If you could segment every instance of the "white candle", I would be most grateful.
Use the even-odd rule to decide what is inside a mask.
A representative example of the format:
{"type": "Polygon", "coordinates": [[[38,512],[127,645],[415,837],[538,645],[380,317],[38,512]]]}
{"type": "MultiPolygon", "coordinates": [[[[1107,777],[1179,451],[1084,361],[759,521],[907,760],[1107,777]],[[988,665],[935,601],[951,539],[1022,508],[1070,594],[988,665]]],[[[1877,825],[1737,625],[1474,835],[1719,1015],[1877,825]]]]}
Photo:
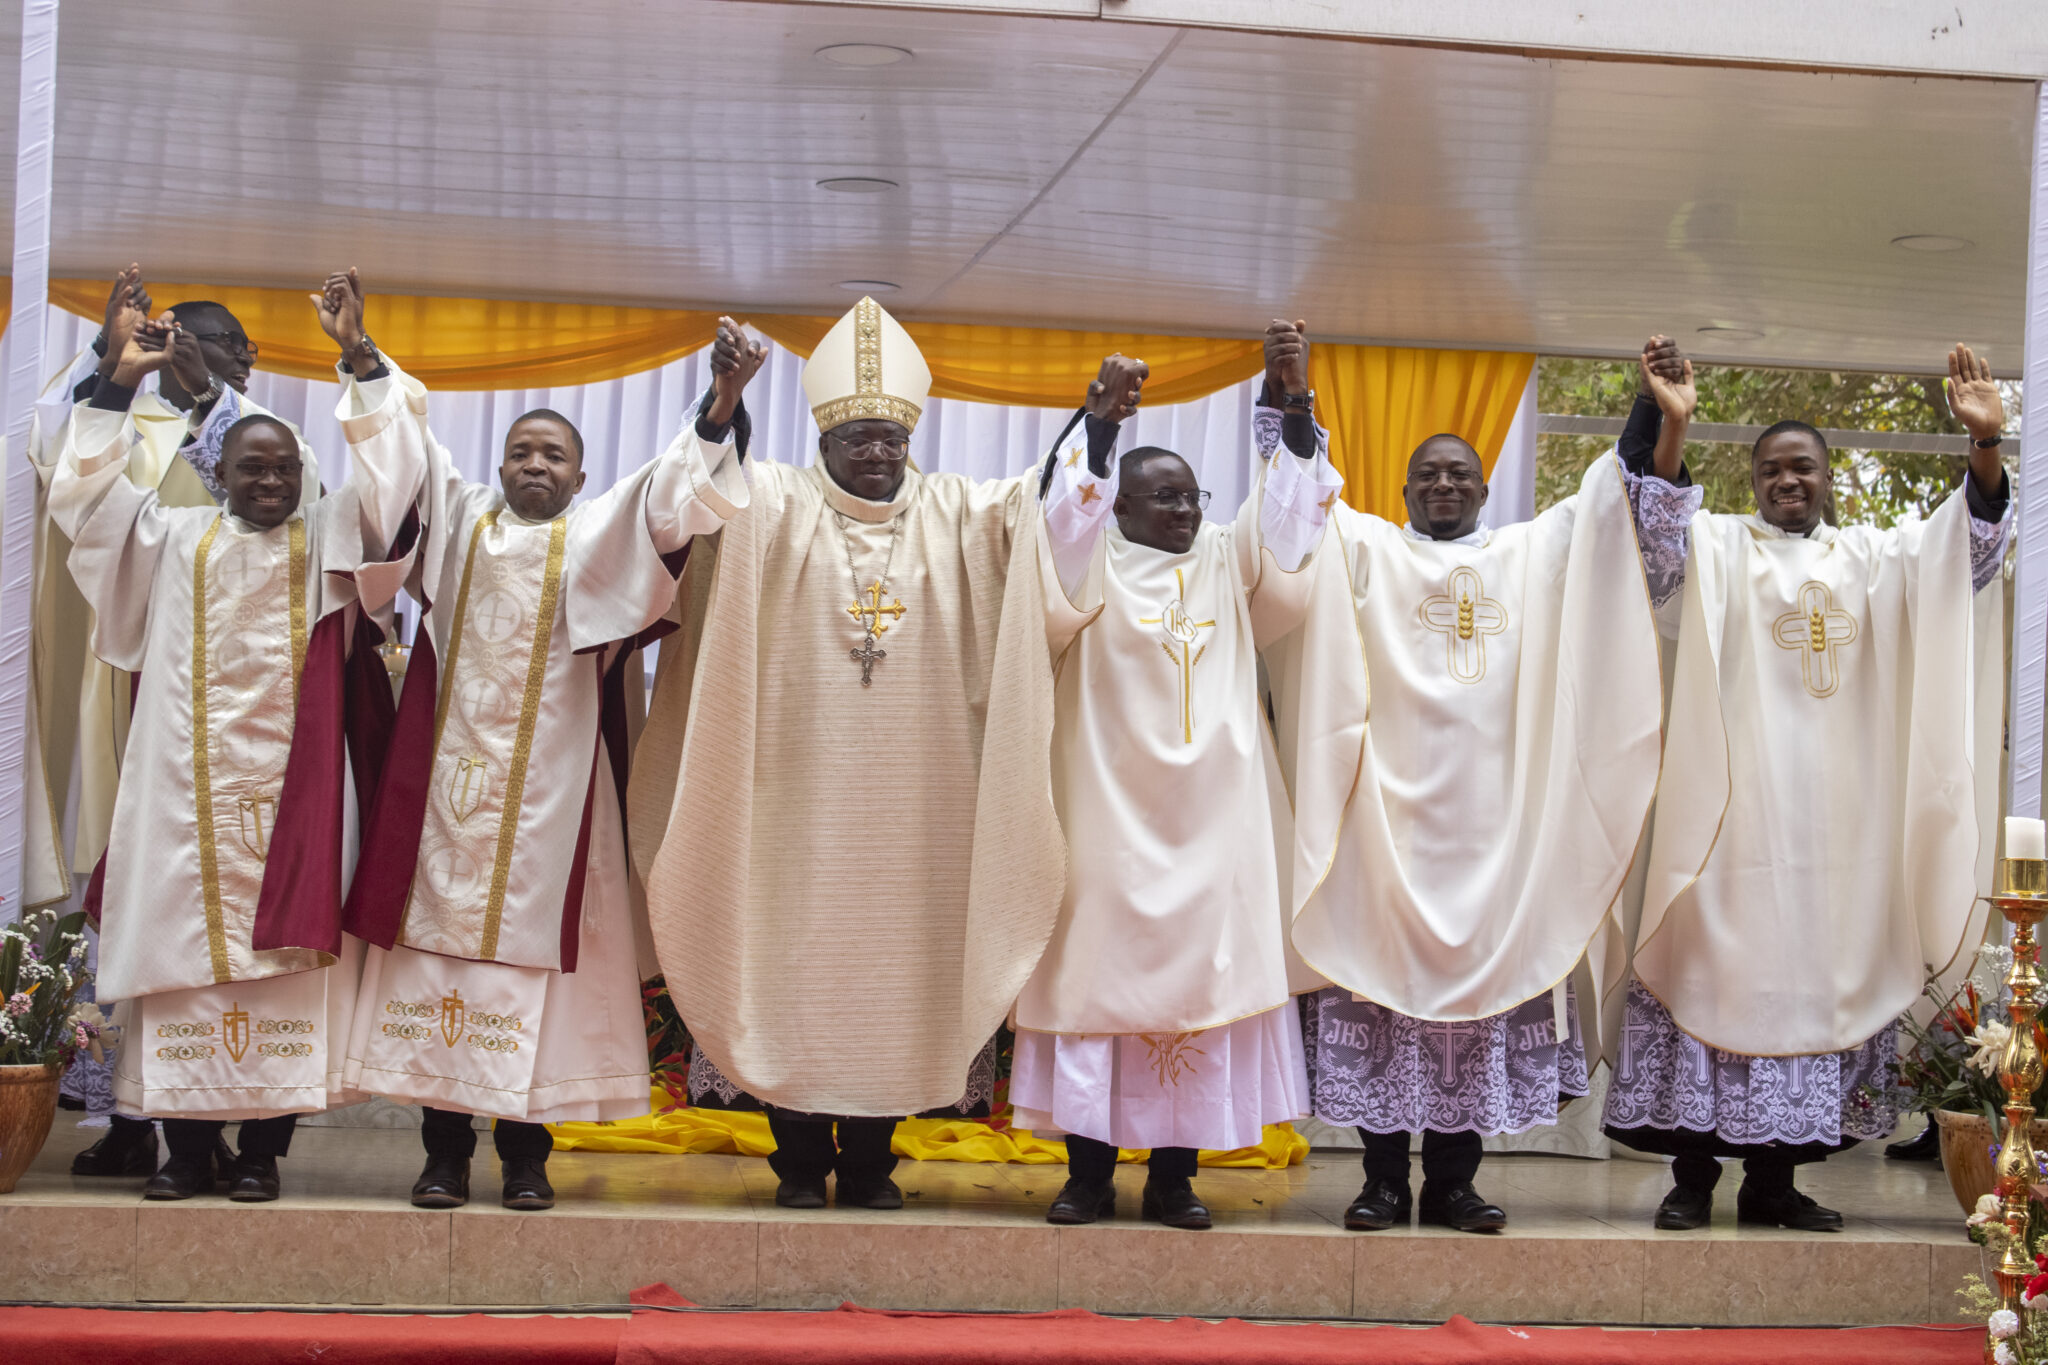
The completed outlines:
{"type": "Polygon", "coordinates": [[[2005,821],[2005,857],[2012,859],[2042,859],[2048,856],[2048,824],[2042,820],[2023,817],[2007,817],[2005,821]]]}

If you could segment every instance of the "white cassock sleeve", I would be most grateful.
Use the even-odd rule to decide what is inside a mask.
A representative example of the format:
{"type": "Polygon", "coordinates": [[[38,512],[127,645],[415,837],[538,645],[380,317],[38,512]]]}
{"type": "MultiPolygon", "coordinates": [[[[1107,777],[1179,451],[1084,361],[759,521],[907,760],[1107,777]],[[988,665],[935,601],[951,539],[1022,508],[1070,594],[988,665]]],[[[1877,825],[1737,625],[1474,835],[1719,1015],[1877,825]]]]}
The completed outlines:
{"type": "Polygon", "coordinates": [[[70,413],[60,436],[50,498],[51,517],[74,543],[68,562],[73,578],[94,614],[90,645],[94,654],[109,665],[133,671],[141,667],[149,616],[150,589],[168,534],[168,522],[154,490],[140,489],[124,476],[129,449],[140,441],[126,412],[79,406],[70,413]]]}
{"type": "Polygon", "coordinates": [[[1328,460],[1328,432],[1318,424],[1314,458],[1300,458],[1282,444],[1280,415],[1273,409],[1254,409],[1254,444],[1264,464],[1252,496],[1240,512],[1235,534],[1240,571],[1250,596],[1255,640],[1261,649],[1300,626],[1307,612],[1312,575],[1304,570],[1323,538],[1324,530],[1341,495],[1343,479],[1328,460]]]}
{"type": "Polygon", "coordinates": [[[1085,437],[1065,456],[1055,456],[1053,477],[1045,495],[1042,518],[1047,544],[1059,586],[1074,607],[1091,611],[1094,605],[1082,600],[1085,584],[1103,534],[1113,518],[1113,505],[1117,490],[1117,455],[1111,449],[1111,475],[1098,479],[1087,466],[1085,437]]]}
{"type": "Polygon", "coordinates": [[[62,449],[59,441],[74,408],[73,394],[79,384],[96,369],[100,357],[88,346],[52,377],[36,401],[28,449],[28,454],[41,482],[47,487],[52,476],[56,460],[62,449]]]}

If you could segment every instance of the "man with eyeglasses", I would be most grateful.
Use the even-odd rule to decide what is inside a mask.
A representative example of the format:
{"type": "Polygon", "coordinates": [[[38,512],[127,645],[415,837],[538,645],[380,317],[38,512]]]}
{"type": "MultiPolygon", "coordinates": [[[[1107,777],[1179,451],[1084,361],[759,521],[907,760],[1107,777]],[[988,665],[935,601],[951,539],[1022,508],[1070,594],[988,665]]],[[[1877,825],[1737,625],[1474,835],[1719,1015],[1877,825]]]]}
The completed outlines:
{"type": "MultiPolygon", "coordinates": [[[[76,405],[87,403],[111,376],[119,357],[108,341],[121,310],[133,305],[147,317],[152,302],[139,265],[116,272],[99,337],[52,378],[37,403],[27,450],[38,472],[30,709],[24,760],[31,797],[25,806],[24,901],[29,908],[63,901],[96,868],[106,847],[130,721],[132,678],[94,657],[86,644],[93,616],[67,568],[70,540],[49,515],[49,491],[60,448],[56,440],[76,405]],[[74,784],[78,787],[71,848],[65,849],[62,828],[74,784]]],[[[243,329],[220,304],[193,301],[173,310],[176,328],[144,331],[139,345],[166,348],[167,362],[154,369],[156,391],[137,391],[127,409],[138,440],[123,468],[125,477],[139,488],[153,489],[163,507],[213,507],[227,494],[215,472],[225,431],[242,416],[266,412],[244,394],[255,347],[233,345],[243,329]]],[[[115,1113],[108,1134],[74,1158],[73,1174],[97,1176],[146,1175],[157,1166],[154,1125],[115,1113]]],[[[317,459],[301,441],[305,482],[318,493],[317,459]]]]}
{"type": "MultiPolygon", "coordinates": [[[[1587,1047],[1618,902],[1657,782],[1661,699],[1658,647],[1628,483],[1612,457],[1594,463],[1577,494],[1526,523],[1490,529],[1481,519],[1488,492],[1481,459],[1467,439],[1446,432],[1423,440],[1407,458],[1405,526],[1340,507],[1315,565],[1305,628],[1268,656],[1282,757],[1294,784],[1293,947],[1332,986],[1303,1001],[1315,1115],[1360,1131],[1366,1184],[1344,1213],[1345,1227],[1364,1232],[1420,1220],[1470,1233],[1501,1230],[1508,1216],[1475,1189],[1484,1138],[1555,1122],[1561,1097],[1587,1093],[1587,1047]],[[1423,1182],[1419,1200],[1410,1191],[1410,1142],[1421,1131],[1423,1182]]],[[[1262,449],[1272,446],[1306,372],[1269,376],[1267,402],[1255,415],[1262,449]]],[[[1268,347],[1287,352],[1300,329],[1276,323],[1268,347]]]]}
{"type": "Polygon", "coordinates": [[[1018,1127],[1066,1136],[1070,1176],[1045,1215],[1052,1224],[1083,1224],[1114,1216],[1117,1149],[1151,1149],[1139,1214],[1179,1229],[1209,1228],[1212,1215],[1192,1188],[1199,1150],[1257,1146],[1265,1127],[1308,1111],[1301,1031],[1290,989],[1313,984],[1289,958],[1280,874],[1287,807],[1258,689],[1258,648],[1298,624],[1306,576],[1296,571],[1320,538],[1343,481],[1318,451],[1307,409],[1285,431],[1291,453],[1278,455],[1231,525],[1204,521],[1209,497],[1180,456],[1153,445],[1126,452],[1112,481],[1077,461],[1078,448],[1053,464],[1044,512],[1047,552],[1041,556],[1050,642],[1057,664],[1052,788],[1070,850],[1066,888],[1053,938],[1015,1006],[1016,1044],[1011,1093],[1018,1127]]]}
{"type": "Polygon", "coordinates": [[[341,1091],[341,1066],[361,949],[339,927],[347,851],[342,676],[360,613],[383,608],[397,591],[398,571],[377,563],[407,508],[354,480],[335,498],[313,500],[298,434],[277,417],[250,413],[220,432],[212,470],[225,495],[225,508],[166,507],[157,492],[124,475],[147,444],[133,416],[140,379],[171,362],[184,342],[169,315],[151,324],[132,289],[109,316],[107,351],[114,363],[59,431],[50,513],[70,541],[69,571],[93,613],[90,644],[96,655],[141,680],[107,855],[85,898],[101,925],[99,987],[121,1002],[125,1042],[114,1063],[114,1099],[127,1112],[163,1119],[170,1156],[143,1189],[148,1200],[185,1200],[225,1182],[234,1201],[273,1201],[297,1113],[325,1108],[341,1091]],[[239,1152],[225,1155],[221,1129],[239,1119],[239,1152]]]}

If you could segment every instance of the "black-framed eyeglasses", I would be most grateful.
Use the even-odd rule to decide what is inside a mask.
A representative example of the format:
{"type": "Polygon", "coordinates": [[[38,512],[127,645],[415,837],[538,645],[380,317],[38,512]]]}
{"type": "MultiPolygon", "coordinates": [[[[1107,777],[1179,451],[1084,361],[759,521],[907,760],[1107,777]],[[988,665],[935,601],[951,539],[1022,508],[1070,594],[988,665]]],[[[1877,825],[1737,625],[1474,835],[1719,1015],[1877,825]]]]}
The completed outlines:
{"type": "Polygon", "coordinates": [[[243,460],[235,463],[232,470],[238,476],[252,480],[258,480],[272,476],[284,479],[300,477],[303,472],[303,462],[293,461],[286,463],[266,463],[243,460]]]}
{"type": "Polygon", "coordinates": [[[243,333],[236,331],[187,332],[193,339],[204,342],[215,341],[232,354],[241,358],[254,360],[259,352],[259,346],[243,333]]]}
{"type": "Polygon", "coordinates": [[[1182,507],[1204,510],[1209,506],[1212,494],[1207,490],[1188,491],[1167,489],[1154,491],[1150,496],[1151,501],[1162,510],[1169,511],[1182,507]]]}
{"type": "Polygon", "coordinates": [[[845,451],[852,461],[864,463],[898,463],[907,459],[909,448],[908,438],[885,437],[856,441],[835,435],[831,438],[845,451]]]}

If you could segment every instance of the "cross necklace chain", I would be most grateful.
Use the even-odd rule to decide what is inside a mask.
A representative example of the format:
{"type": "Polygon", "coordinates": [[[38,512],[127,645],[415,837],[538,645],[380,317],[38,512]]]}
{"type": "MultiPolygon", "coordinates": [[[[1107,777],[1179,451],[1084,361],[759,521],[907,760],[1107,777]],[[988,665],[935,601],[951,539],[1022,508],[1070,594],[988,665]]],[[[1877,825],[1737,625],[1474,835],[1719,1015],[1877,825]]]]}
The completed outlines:
{"type": "Polygon", "coordinates": [[[907,609],[898,599],[885,606],[882,601],[891,570],[902,521],[900,516],[892,520],[889,545],[883,573],[867,591],[861,589],[854,557],[853,541],[847,519],[835,511],[846,550],[855,601],[846,610],[863,629],[863,637],[859,645],[849,651],[849,656],[861,666],[861,686],[871,688],[874,664],[887,657],[887,651],[877,648],[878,637],[891,628],[881,619],[886,616],[900,621],[907,609]]]}

